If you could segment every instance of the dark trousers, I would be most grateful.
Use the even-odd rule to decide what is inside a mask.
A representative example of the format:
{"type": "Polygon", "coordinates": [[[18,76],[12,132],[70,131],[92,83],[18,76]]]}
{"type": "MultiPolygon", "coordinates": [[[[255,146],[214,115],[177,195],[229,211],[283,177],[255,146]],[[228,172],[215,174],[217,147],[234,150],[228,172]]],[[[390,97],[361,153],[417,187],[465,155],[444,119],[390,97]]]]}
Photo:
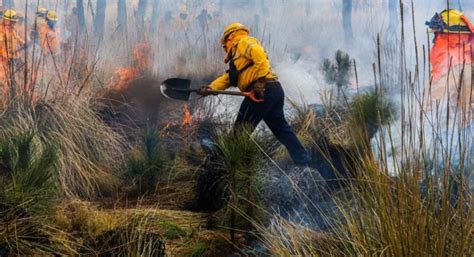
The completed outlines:
{"type": "Polygon", "coordinates": [[[308,153],[303,146],[292,130],[284,116],[284,105],[285,97],[284,92],[279,82],[268,82],[265,88],[264,102],[260,103],[256,103],[248,98],[245,98],[241,105],[234,127],[247,126],[254,130],[263,119],[277,139],[287,148],[294,163],[301,166],[309,164],[310,158],[308,153]]]}

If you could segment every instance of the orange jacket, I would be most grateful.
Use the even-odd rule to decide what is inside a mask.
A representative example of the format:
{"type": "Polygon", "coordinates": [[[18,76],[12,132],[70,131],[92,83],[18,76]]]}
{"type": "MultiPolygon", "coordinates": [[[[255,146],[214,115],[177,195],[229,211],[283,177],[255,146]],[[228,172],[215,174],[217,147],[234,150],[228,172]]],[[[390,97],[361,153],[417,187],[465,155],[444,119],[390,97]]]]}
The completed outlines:
{"type": "Polygon", "coordinates": [[[4,22],[0,22],[0,57],[6,59],[12,59],[19,58],[21,53],[21,49],[25,43],[25,42],[17,32],[16,28],[13,26],[9,26],[4,22]]]}
{"type": "Polygon", "coordinates": [[[53,29],[48,26],[47,23],[40,23],[38,28],[38,35],[41,48],[42,46],[43,52],[48,54],[52,51],[52,54],[57,54],[59,52],[62,41],[60,34],[59,28],[55,28],[53,29]]]}
{"type": "Polygon", "coordinates": [[[430,55],[431,67],[431,73],[433,81],[437,81],[438,80],[448,73],[449,69],[459,65],[468,64],[472,64],[472,57],[474,54],[473,50],[474,46],[474,34],[445,33],[437,33],[430,55]]]}

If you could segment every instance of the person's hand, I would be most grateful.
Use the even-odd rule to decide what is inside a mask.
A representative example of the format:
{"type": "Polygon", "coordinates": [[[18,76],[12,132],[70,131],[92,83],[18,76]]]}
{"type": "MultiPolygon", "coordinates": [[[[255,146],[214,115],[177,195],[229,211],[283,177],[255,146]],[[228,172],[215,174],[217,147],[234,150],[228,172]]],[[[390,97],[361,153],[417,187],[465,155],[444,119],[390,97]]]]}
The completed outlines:
{"type": "Polygon", "coordinates": [[[204,86],[200,88],[199,88],[197,92],[197,94],[201,95],[202,96],[207,96],[213,94],[210,91],[213,89],[209,86],[204,86]]]}

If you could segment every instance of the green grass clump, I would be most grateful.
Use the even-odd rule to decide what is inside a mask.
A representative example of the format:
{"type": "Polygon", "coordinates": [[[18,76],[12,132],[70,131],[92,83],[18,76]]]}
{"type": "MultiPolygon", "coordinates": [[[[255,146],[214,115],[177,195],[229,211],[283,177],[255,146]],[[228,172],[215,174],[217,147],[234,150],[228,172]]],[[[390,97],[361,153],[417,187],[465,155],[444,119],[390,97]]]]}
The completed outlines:
{"type": "Polygon", "coordinates": [[[159,222],[159,225],[164,227],[164,231],[163,235],[166,239],[170,239],[170,240],[182,238],[187,236],[187,232],[177,224],[169,221],[163,221],[159,222]]]}
{"type": "Polygon", "coordinates": [[[162,176],[165,170],[165,154],[160,143],[160,136],[159,131],[147,127],[140,133],[137,145],[131,152],[126,162],[126,166],[124,176],[125,181],[129,181],[128,183],[133,186],[134,191],[139,195],[149,193],[153,193],[161,176],[162,176]]]}
{"type": "Polygon", "coordinates": [[[33,131],[22,133],[11,132],[0,139],[0,255],[32,255],[73,254],[74,250],[70,246],[69,235],[50,224],[50,217],[54,212],[59,201],[57,158],[57,150],[54,145],[39,138],[38,133],[33,131]]]}
{"type": "Polygon", "coordinates": [[[58,198],[57,181],[57,157],[56,148],[50,143],[39,140],[35,132],[28,132],[24,134],[14,134],[8,137],[0,140],[0,163],[2,191],[1,196],[5,202],[17,206],[22,205],[28,212],[32,213],[47,212],[55,203],[58,198]]]}
{"type": "Polygon", "coordinates": [[[31,103],[31,106],[15,108],[9,111],[0,114],[0,135],[5,138],[12,134],[28,133],[32,130],[36,131],[38,137],[45,142],[52,142],[56,149],[57,161],[56,166],[61,171],[56,174],[61,195],[70,198],[93,198],[100,194],[102,190],[111,188],[116,181],[116,172],[123,159],[122,155],[125,144],[121,136],[101,120],[92,108],[88,100],[77,97],[65,97],[54,101],[42,101],[31,103]]]}
{"type": "Polygon", "coordinates": [[[218,139],[218,147],[220,154],[218,162],[226,173],[225,184],[229,193],[229,198],[224,217],[226,225],[230,227],[232,242],[235,239],[234,230],[240,228],[252,231],[252,226],[250,220],[254,220],[258,218],[257,208],[260,197],[260,182],[257,173],[262,167],[262,154],[255,140],[247,128],[243,127],[237,130],[227,134],[221,135],[218,139]]]}
{"type": "Polygon", "coordinates": [[[210,247],[207,243],[203,242],[198,242],[194,244],[193,243],[192,249],[190,255],[190,257],[199,257],[204,255],[210,248],[210,247]]]}
{"type": "MultiPolygon", "coordinates": [[[[350,130],[354,132],[363,139],[368,142],[382,126],[388,125],[394,121],[396,112],[394,104],[380,93],[374,91],[359,94],[352,99],[349,106],[349,110],[350,130]]],[[[357,137],[353,138],[357,140],[357,137]]]]}

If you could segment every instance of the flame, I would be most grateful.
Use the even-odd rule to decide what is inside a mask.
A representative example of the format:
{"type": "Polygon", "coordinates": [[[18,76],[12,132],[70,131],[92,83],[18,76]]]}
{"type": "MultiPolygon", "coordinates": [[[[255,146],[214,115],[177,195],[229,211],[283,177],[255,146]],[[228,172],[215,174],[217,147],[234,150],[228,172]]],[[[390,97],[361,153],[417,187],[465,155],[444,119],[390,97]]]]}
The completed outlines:
{"type": "Polygon", "coordinates": [[[144,42],[136,45],[133,52],[133,58],[132,62],[135,67],[140,70],[151,70],[152,65],[151,64],[151,50],[150,46],[148,42],[144,42]]]}
{"type": "Polygon", "coordinates": [[[109,84],[110,88],[113,88],[114,90],[121,91],[125,88],[128,83],[142,74],[152,69],[152,65],[151,50],[150,46],[148,42],[136,44],[133,51],[131,65],[128,67],[122,67],[115,70],[115,76],[111,80],[109,84]]]}
{"type": "Polygon", "coordinates": [[[114,89],[118,91],[122,91],[128,83],[129,82],[139,76],[140,72],[138,69],[131,67],[127,67],[129,68],[118,68],[115,72],[118,78],[118,82],[117,83],[114,87],[114,89]]]}
{"type": "Polygon", "coordinates": [[[182,127],[191,126],[193,125],[193,122],[191,112],[190,114],[188,106],[186,103],[183,107],[184,116],[183,119],[182,123],[182,127]]]}

